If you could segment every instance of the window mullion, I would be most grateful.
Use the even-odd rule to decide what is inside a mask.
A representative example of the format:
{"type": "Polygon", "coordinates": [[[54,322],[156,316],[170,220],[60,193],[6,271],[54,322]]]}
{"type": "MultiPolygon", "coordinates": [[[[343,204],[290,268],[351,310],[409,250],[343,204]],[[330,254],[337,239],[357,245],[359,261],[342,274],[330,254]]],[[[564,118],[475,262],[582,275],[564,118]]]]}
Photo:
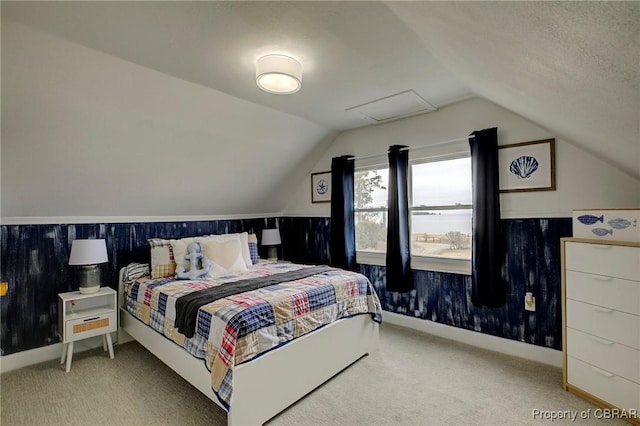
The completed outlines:
{"type": "Polygon", "coordinates": [[[353,210],[356,212],[387,212],[388,210],[386,207],[384,208],[359,208],[353,210]]]}
{"type": "Polygon", "coordinates": [[[410,210],[415,211],[421,211],[444,210],[458,210],[471,209],[473,205],[469,204],[457,204],[456,205],[452,205],[430,206],[414,206],[410,207],[410,210]]]}

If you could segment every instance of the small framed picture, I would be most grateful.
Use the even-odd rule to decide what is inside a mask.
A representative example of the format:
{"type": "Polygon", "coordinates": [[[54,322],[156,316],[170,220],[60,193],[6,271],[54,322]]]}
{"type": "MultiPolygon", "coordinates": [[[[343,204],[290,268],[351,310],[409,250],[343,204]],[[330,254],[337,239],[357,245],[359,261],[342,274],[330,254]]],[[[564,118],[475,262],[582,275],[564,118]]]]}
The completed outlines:
{"type": "Polygon", "coordinates": [[[499,146],[499,176],[501,193],[528,191],[547,191],[556,189],[555,178],[555,139],[540,140],[499,146]]]}
{"type": "Polygon", "coordinates": [[[311,185],[312,203],[331,202],[331,174],[330,170],[325,172],[313,173],[311,175],[311,185]]]}

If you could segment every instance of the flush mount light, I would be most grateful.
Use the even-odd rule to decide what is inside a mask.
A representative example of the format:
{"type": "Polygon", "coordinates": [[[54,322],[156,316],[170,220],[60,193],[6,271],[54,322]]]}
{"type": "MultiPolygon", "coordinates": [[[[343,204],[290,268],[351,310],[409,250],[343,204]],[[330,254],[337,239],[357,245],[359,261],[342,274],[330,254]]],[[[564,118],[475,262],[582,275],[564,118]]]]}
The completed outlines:
{"type": "Polygon", "coordinates": [[[288,56],[276,54],[271,54],[259,58],[256,63],[256,82],[259,88],[267,92],[275,94],[293,94],[300,90],[301,86],[302,72],[302,66],[298,61],[288,56]]]}

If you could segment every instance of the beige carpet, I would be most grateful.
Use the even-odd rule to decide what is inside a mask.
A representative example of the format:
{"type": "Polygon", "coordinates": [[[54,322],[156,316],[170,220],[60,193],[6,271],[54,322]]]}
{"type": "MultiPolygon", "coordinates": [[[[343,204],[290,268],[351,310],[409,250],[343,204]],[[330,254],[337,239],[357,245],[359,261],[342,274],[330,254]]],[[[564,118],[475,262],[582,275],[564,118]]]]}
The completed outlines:
{"type": "MultiPolygon", "coordinates": [[[[382,324],[379,348],[270,421],[268,426],[287,425],[463,425],[628,424],[594,419],[552,421],[533,417],[533,410],[582,412],[596,407],[562,389],[562,373],[560,369],[476,348],[401,328],[382,324]]],[[[71,373],[66,373],[56,360],[4,374],[1,378],[1,425],[224,425],[226,421],[224,412],[135,342],[116,346],[116,356],[113,361],[99,349],[74,355],[71,373]]]]}

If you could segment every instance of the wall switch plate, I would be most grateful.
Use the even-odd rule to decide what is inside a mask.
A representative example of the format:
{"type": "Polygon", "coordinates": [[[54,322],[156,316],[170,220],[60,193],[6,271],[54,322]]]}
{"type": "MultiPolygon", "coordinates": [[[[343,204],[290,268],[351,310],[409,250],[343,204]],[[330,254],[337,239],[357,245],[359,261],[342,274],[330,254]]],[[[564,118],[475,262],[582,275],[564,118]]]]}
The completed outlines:
{"type": "Polygon", "coordinates": [[[535,297],[528,297],[526,295],[524,299],[525,303],[524,302],[525,310],[527,311],[531,311],[535,312],[536,310],[535,297]]]}

